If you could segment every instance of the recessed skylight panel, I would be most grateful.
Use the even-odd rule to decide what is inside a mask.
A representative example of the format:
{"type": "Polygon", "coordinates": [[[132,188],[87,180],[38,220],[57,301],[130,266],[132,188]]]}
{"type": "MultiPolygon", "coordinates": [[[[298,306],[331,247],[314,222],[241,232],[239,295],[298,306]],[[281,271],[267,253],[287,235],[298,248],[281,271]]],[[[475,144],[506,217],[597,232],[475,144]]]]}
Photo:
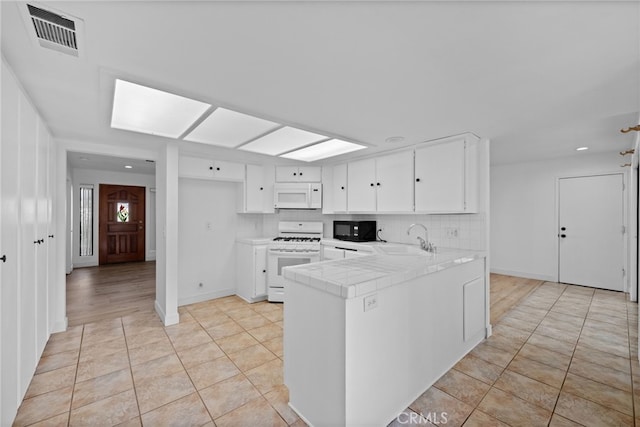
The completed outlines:
{"type": "Polygon", "coordinates": [[[282,155],[280,157],[309,162],[323,159],[367,148],[365,146],[337,139],[333,139],[328,141],[323,142],[282,155]]]}
{"type": "Polygon", "coordinates": [[[177,138],[185,132],[211,106],[205,103],[166,92],[122,80],[116,79],[112,114],[111,127],[126,130],[173,138],[177,138]]]}
{"type": "Polygon", "coordinates": [[[297,148],[317,142],[327,138],[326,136],[321,135],[295,128],[289,127],[284,127],[255,140],[246,145],[239,147],[239,149],[269,155],[279,155],[288,151],[294,150],[297,148]]]}
{"type": "Polygon", "coordinates": [[[281,126],[280,124],[222,108],[218,108],[190,133],[184,139],[190,141],[210,144],[228,147],[236,147],[241,144],[259,136],[269,131],[281,126]]]}

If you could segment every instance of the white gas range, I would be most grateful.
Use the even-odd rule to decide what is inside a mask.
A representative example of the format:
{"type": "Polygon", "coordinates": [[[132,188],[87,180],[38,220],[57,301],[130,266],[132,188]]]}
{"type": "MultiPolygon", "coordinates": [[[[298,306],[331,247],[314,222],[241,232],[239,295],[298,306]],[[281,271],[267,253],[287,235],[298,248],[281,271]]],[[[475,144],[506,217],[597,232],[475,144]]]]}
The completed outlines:
{"type": "Polygon", "coordinates": [[[284,284],[285,280],[281,273],[283,267],[312,263],[320,261],[321,246],[320,241],[323,231],[323,222],[305,222],[283,221],[278,223],[278,236],[268,244],[268,301],[275,302],[284,302],[284,284]]]}

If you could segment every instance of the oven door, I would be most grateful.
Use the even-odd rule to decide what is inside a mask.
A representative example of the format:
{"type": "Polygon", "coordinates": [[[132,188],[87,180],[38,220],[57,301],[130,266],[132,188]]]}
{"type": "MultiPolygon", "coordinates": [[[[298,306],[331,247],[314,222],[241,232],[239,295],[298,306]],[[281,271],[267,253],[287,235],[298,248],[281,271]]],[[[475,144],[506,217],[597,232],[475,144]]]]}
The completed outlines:
{"type": "Polygon", "coordinates": [[[268,260],[268,300],[276,302],[284,302],[284,286],[285,280],[282,274],[282,269],[285,267],[306,264],[320,261],[320,251],[302,252],[297,252],[278,249],[269,249],[268,260]]]}

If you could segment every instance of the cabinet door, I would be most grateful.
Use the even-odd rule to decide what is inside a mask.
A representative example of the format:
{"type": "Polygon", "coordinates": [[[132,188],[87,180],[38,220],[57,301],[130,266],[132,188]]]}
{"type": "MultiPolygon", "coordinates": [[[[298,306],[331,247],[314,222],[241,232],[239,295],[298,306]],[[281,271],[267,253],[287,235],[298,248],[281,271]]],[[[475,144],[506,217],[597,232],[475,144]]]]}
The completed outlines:
{"type": "Polygon", "coordinates": [[[426,212],[463,212],[465,208],[465,140],[461,140],[428,146],[415,150],[415,195],[416,201],[415,210],[426,212]]]}
{"type": "Polygon", "coordinates": [[[214,177],[214,168],[213,161],[206,159],[190,157],[179,157],[179,177],[198,178],[208,178],[210,179],[214,177]]]}
{"type": "Polygon", "coordinates": [[[345,257],[345,251],[341,249],[337,249],[334,247],[328,246],[324,246],[323,249],[323,260],[330,260],[341,259],[345,257]]]}
{"type": "Polygon", "coordinates": [[[374,212],[376,209],[376,166],[375,159],[365,159],[348,164],[347,193],[349,212],[374,212]]]}
{"type": "Polygon", "coordinates": [[[347,164],[333,166],[333,182],[332,186],[333,202],[333,208],[334,212],[347,212],[347,164]]]}
{"type": "Polygon", "coordinates": [[[369,255],[371,254],[370,252],[356,251],[349,250],[345,250],[344,253],[344,258],[348,259],[351,258],[355,258],[369,255]]]}
{"type": "Polygon", "coordinates": [[[413,154],[410,150],[394,154],[378,157],[376,163],[377,212],[409,212],[413,211],[413,154]]]}
{"type": "Polygon", "coordinates": [[[244,181],[244,164],[222,161],[215,161],[213,167],[214,165],[214,178],[216,179],[234,181],[244,181]]]}
{"type": "Polygon", "coordinates": [[[302,166],[298,168],[298,175],[299,181],[304,182],[321,182],[321,167],[306,166],[302,166]]]}
{"type": "Polygon", "coordinates": [[[245,212],[262,212],[265,204],[265,199],[264,170],[263,166],[255,165],[247,165],[246,170],[245,195],[246,199],[245,212]]]}
{"type": "Polygon", "coordinates": [[[276,166],[276,182],[300,182],[298,167],[296,166],[276,166]]]}
{"type": "Polygon", "coordinates": [[[267,294],[267,246],[256,246],[254,249],[255,271],[255,280],[254,297],[262,296],[267,294]]]}

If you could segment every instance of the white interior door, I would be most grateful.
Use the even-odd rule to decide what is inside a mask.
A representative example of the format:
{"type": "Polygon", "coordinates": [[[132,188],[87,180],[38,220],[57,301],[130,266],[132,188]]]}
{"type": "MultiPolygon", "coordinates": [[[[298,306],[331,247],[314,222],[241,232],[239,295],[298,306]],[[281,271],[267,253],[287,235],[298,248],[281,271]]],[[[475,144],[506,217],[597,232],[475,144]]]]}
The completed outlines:
{"type": "Polygon", "coordinates": [[[622,291],[624,287],[624,253],[623,174],[618,174],[565,178],[559,179],[559,228],[558,232],[559,248],[559,282],[622,291]]]}
{"type": "Polygon", "coordinates": [[[0,352],[0,426],[11,425],[20,401],[18,368],[19,364],[18,320],[19,286],[19,273],[18,269],[19,249],[18,243],[19,229],[18,217],[19,205],[18,183],[19,169],[19,114],[20,92],[2,61],[2,117],[0,155],[0,210],[1,214],[0,227],[0,256],[6,256],[6,262],[0,262],[0,280],[2,284],[0,300],[0,352]]]}
{"type": "Polygon", "coordinates": [[[19,361],[20,387],[20,396],[24,395],[34,372],[38,360],[37,347],[37,282],[36,271],[38,267],[38,248],[41,244],[36,243],[40,238],[37,234],[37,194],[36,190],[37,166],[36,160],[37,152],[37,116],[35,110],[21,93],[20,112],[20,206],[20,239],[21,253],[20,272],[19,313],[18,322],[20,357],[19,361]]]}

